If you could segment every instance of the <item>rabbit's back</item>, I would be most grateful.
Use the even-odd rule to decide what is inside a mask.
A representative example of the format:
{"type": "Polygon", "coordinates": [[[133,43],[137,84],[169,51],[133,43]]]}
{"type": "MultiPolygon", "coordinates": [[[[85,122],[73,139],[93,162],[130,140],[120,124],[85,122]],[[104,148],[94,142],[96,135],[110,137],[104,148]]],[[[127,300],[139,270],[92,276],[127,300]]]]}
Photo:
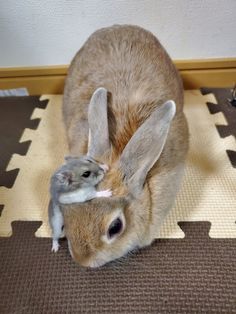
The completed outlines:
{"type": "Polygon", "coordinates": [[[177,113],[182,112],[183,98],[182,83],[177,71],[166,52],[157,39],[151,33],[136,26],[115,26],[96,31],[87,41],[77,54],[71,64],[68,77],[66,83],[64,97],[64,116],[69,135],[69,142],[73,142],[74,134],[75,121],[87,119],[87,110],[89,102],[94,91],[101,86],[107,89],[110,93],[108,101],[109,113],[110,136],[112,144],[121,151],[137,128],[142,124],[158,105],[163,104],[166,100],[171,99],[175,101],[177,108],[177,113]]]}

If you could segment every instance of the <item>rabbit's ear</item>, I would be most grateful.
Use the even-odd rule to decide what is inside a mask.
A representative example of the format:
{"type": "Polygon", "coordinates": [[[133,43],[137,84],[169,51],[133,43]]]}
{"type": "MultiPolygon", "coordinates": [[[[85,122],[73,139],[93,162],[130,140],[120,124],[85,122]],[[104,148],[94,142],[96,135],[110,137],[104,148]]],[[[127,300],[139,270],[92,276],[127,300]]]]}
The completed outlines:
{"type": "Polygon", "coordinates": [[[98,157],[99,157],[110,148],[109,137],[108,125],[107,108],[107,90],[104,88],[98,88],[94,93],[91,99],[88,110],[89,137],[88,146],[88,155],[96,159],[98,157]]]}
{"type": "Polygon", "coordinates": [[[138,129],[134,134],[123,151],[120,160],[120,167],[124,175],[124,179],[127,183],[131,193],[137,196],[143,188],[147,174],[160,156],[165,144],[171,122],[175,114],[176,106],[174,101],[170,100],[165,103],[160,107],[156,108],[154,112],[150,116],[138,129]]]}

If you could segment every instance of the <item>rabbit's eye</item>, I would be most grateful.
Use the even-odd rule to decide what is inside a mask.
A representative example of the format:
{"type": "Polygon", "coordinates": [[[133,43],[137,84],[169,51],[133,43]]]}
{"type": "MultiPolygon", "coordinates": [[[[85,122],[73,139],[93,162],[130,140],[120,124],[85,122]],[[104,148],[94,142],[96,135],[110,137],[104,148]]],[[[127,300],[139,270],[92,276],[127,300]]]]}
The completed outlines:
{"type": "Polygon", "coordinates": [[[121,219],[120,218],[116,218],[110,225],[108,231],[108,236],[110,239],[121,232],[123,227],[123,224],[121,219]]]}
{"type": "Polygon", "coordinates": [[[91,172],[89,171],[87,171],[83,173],[82,176],[83,177],[85,177],[86,178],[90,176],[91,172]]]}

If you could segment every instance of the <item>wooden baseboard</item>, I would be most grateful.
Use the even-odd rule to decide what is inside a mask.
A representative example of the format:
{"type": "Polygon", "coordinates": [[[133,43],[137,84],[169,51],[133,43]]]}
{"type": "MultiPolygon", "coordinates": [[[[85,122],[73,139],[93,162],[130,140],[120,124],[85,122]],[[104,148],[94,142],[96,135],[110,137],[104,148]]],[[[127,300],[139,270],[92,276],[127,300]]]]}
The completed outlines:
{"type": "MultiPolygon", "coordinates": [[[[26,87],[31,95],[48,94],[59,94],[63,93],[64,81],[67,73],[68,65],[61,65],[59,66],[31,67],[11,68],[0,68],[0,89],[8,89],[22,87],[26,87]]],[[[236,82],[236,58],[230,58],[226,59],[214,59],[192,60],[178,60],[174,61],[183,79],[185,89],[196,89],[202,87],[232,87],[236,82]]]]}
{"type": "Polygon", "coordinates": [[[201,70],[188,70],[180,71],[184,85],[185,90],[186,89],[197,89],[203,87],[232,87],[235,85],[236,81],[236,68],[231,68],[233,69],[229,69],[201,70]]]}

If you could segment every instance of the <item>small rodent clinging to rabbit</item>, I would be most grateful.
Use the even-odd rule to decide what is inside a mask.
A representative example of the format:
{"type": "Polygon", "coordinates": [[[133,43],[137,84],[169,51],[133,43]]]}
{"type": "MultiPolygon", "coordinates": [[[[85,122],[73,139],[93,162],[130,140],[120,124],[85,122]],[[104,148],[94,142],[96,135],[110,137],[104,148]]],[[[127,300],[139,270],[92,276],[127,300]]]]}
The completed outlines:
{"type": "Polygon", "coordinates": [[[96,186],[103,178],[108,168],[106,164],[100,164],[88,156],[76,157],[67,156],[65,159],[66,163],[59,168],[55,172],[51,177],[50,188],[51,199],[49,205],[48,211],[49,215],[49,221],[52,231],[52,236],[53,240],[52,247],[52,252],[57,252],[59,248],[59,239],[63,234],[63,216],[60,208],[60,204],[68,204],[87,201],[97,197],[107,197],[111,196],[111,190],[101,191],[97,191],[96,186]]]}
{"type": "Polygon", "coordinates": [[[104,198],[96,198],[88,202],[61,205],[64,222],[64,230],[73,259],[81,265],[89,267],[98,267],[123,256],[128,252],[151,244],[158,234],[166,216],[173,206],[183,175],[185,159],[188,151],[188,129],[183,109],[183,86],[178,72],[164,48],[153,34],[137,26],[125,25],[117,25],[101,29],[92,34],[75,56],[69,68],[65,86],[63,102],[63,115],[68,137],[70,154],[77,156],[87,155],[108,165],[110,170],[98,185],[99,190],[112,189],[112,197],[104,198]]]}

